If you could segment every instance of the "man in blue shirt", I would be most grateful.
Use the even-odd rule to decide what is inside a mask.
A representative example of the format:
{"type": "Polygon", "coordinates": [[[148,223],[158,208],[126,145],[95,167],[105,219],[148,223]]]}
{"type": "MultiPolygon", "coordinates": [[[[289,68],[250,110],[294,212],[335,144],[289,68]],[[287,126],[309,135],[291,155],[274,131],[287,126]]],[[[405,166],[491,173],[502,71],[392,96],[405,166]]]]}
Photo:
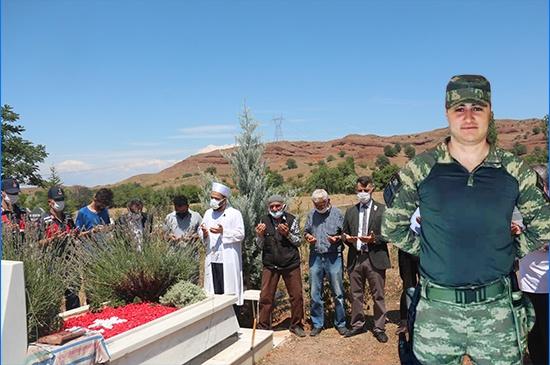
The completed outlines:
{"type": "Polygon", "coordinates": [[[334,324],[339,334],[343,335],[347,332],[344,305],[343,268],[341,233],[342,235],[343,216],[340,210],[330,205],[330,200],[327,192],[321,188],[313,192],[312,199],[315,208],[309,212],[304,229],[306,241],[310,244],[310,254],[309,258],[311,298],[311,316],[313,328],[309,336],[316,336],[321,332],[324,325],[324,309],[322,297],[323,279],[327,277],[332,291],[335,308],[334,324]]]}
{"type": "Polygon", "coordinates": [[[88,205],[80,209],[77,214],[76,223],[77,228],[82,232],[86,233],[91,231],[93,232],[97,231],[100,226],[106,226],[111,223],[108,210],[108,207],[112,205],[113,193],[110,189],[102,188],[97,191],[91,203],[88,205]]]}

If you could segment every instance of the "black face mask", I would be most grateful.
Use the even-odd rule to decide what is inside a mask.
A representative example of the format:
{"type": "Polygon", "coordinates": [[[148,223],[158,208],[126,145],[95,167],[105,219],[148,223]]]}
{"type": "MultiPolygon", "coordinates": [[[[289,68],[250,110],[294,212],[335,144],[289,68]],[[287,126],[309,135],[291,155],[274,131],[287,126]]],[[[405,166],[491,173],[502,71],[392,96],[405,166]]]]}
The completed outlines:
{"type": "Polygon", "coordinates": [[[178,218],[182,219],[189,215],[189,212],[178,212],[176,213],[177,217],[180,217],[178,218]]]}

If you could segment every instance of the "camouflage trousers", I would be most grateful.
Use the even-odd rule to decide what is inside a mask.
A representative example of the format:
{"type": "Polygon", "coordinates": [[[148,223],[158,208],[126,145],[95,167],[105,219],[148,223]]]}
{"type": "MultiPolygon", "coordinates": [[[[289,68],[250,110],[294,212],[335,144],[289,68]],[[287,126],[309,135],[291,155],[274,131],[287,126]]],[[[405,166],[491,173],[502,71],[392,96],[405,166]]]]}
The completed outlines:
{"type": "Polygon", "coordinates": [[[518,342],[510,295],[506,293],[497,298],[492,298],[481,303],[459,304],[438,301],[427,299],[422,293],[416,308],[416,318],[413,331],[413,351],[418,360],[425,365],[462,364],[462,357],[467,354],[476,365],[513,365],[522,363],[522,354],[518,342]]]}

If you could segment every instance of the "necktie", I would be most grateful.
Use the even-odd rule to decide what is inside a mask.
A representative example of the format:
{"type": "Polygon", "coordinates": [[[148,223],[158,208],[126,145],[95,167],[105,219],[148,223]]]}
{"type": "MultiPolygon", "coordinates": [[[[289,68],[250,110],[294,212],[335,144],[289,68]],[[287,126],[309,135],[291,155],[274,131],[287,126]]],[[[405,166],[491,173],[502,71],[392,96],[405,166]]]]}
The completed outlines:
{"type": "MultiPolygon", "coordinates": [[[[363,205],[363,216],[362,223],[361,236],[367,236],[367,232],[368,216],[367,211],[368,213],[368,207],[367,205],[363,205]]],[[[367,245],[366,243],[362,243],[361,245],[361,249],[362,251],[366,251],[367,249],[367,245]]]]}

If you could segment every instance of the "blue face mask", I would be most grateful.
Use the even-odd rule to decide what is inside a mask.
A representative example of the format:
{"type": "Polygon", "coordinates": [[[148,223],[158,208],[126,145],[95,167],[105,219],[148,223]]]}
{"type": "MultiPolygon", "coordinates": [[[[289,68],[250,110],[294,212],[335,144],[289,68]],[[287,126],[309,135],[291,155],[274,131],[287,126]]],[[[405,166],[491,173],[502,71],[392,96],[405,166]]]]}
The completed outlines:
{"type": "Polygon", "coordinates": [[[269,213],[272,217],[277,219],[281,218],[284,213],[283,210],[277,211],[271,211],[270,209],[269,213]]]}

